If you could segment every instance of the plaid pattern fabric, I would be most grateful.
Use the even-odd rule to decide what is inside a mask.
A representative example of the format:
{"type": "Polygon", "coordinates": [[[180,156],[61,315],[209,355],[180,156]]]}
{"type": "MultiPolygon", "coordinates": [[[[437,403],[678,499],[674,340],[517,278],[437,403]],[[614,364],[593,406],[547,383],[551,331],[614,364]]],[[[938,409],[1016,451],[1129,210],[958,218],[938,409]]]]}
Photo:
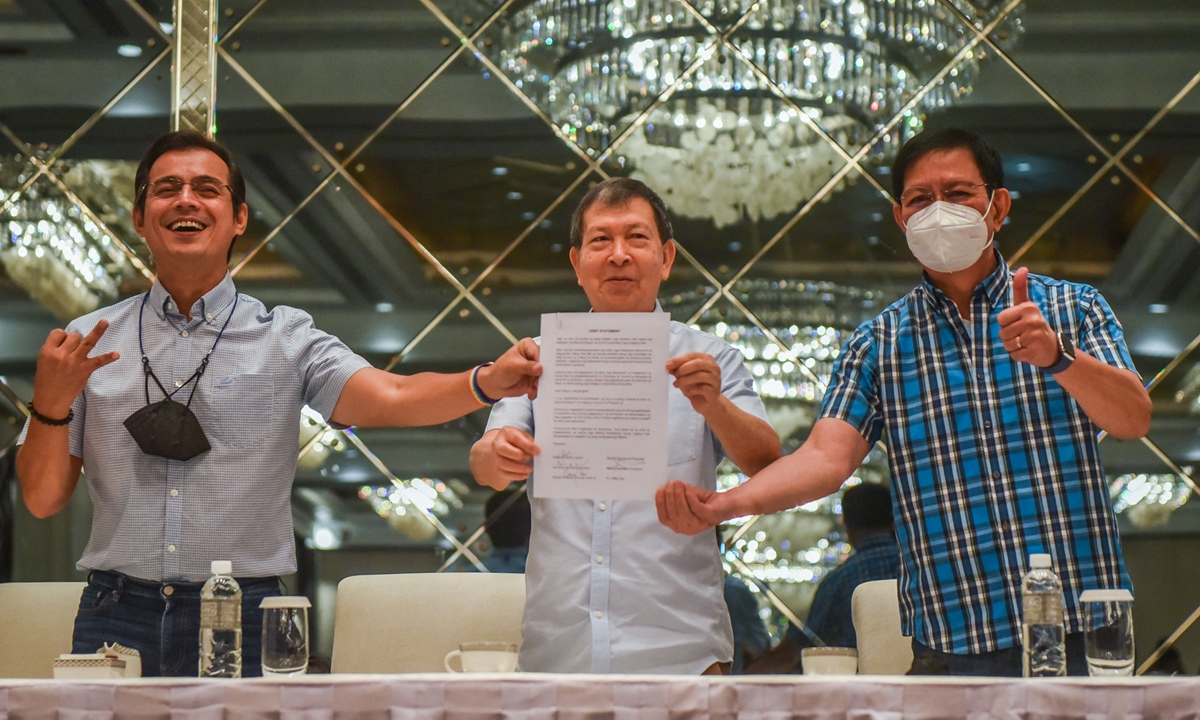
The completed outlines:
{"type": "MultiPolygon", "coordinates": [[[[850,422],[872,444],[882,437],[888,447],[901,563],[899,581],[903,631],[931,648],[954,653],[982,653],[1020,644],[1020,581],[1031,553],[1049,553],[1064,585],[1067,632],[1083,630],[1078,596],[1085,588],[1133,588],[1123,565],[1118,534],[1098,449],[1097,429],[1063,387],[1036,367],[1011,360],[1000,339],[995,315],[1011,305],[1011,273],[998,253],[999,267],[974,291],[969,332],[952,300],[926,281],[855,332],[842,350],[820,413],[850,422]]],[[[1135,371],[1120,326],[1104,298],[1092,287],[1030,274],[1029,294],[1054,329],[1067,333],[1082,351],[1110,365],[1135,371]]]]}

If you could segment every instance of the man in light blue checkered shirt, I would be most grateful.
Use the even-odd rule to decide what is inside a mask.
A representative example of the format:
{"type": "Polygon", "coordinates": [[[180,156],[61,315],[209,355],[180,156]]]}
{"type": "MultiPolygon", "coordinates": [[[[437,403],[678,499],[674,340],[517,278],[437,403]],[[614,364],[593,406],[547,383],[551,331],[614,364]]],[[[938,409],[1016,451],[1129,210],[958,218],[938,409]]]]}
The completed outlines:
{"type": "Polygon", "coordinates": [[[1092,588],[1129,588],[1096,437],[1101,429],[1118,438],[1138,438],[1148,430],[1152,405],[1125,347],[1121,328],[1104,299],[1090,286],[1010,270],[991,243],[1012,206],[998,153],[974,133],[951,129],[917,135],[899,151],[893,169],[895,216],[926,275],[919,286],[855,332],[842,349],[813,432],[801,448],[730,492],[717,494],[673,483],[660,491],[658,502],[669,527],[691,534],[733,517],[779,511],[835,492],[880,438],[888,447],[900,557],[899,589],[903,632],[913,638],[914,653],[940,659],[954,675],[1020,675],[1020,581],[1031,553],[1048,553],[1064,584],[1068,672],[1086,675],[1079,593],[1092,588]]]}
{"type": "Polygon", "coordinates": [[[94,652],[103,643],[119,642],[140,651],[146,675],[197,675],[199,626],[198,592],[214,560],[230,560],[243,590],[244,672],[258,675],[262,596],[280,593],[278,577],[296,571],[290,496],[297,462],[300,413],[305,404],[340,425],[405,426],[445,423],[500,398],[534,392],[540,368],[532,340],[524,340],[495,362],[458,375],[423,374],[407,377],[376,369],[334,337],[316,329],[309,314],[282,305],[269,310],[252,297],[237,294],[226,268],[234,240],[246,229],[245,183],[226,148],[195,133],[180,132],[159,138],[137,169],[134,223],[152,252],[158,275],[149,292],[92,313],[51,334],[40,352],[31,409],[16,463],[25,501],[32,513],[45,518],[66,506],[84,469],[94,509],[92,533],[78,567],[91,572],[75,627],[74,652],[94,652]],[[191,407],[211,449],[187,460],[147,454],[122,423],[135,412],[167,394],[191,407]],[[143,373],[144,360],[155,377],[143,373]]]}

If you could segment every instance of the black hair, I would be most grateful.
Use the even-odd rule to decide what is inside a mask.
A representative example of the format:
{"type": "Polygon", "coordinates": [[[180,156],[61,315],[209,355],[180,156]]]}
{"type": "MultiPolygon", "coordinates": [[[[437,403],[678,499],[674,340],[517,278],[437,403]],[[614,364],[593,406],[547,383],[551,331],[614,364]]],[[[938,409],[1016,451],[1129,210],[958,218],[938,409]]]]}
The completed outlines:
{"type": "Polygon", "coordinates": [[[966,149],[970,151],[989,192],[1004,187],[1004,175],[1002,162],[999,153],[977,133],[959,128],[947,128],[923,132],[911,138],[899,150],[893,163],[891,172],[893,196],[898,203],[905,188],[905,178],[907,171],[917,160],[930,152],[939,150],[966,149]]]}
{"type": "MultiPolygon", "coordinates": [[[[487,525],[486,531],[494,547],[501,548],[528,547],[531,531],[531,509],[527,494],[521,493],[511,506],[500,516],[487,525]]],[[[514,489],[507,489],[495,493],[485,503],[485,517],[491,517],[502,504],[518,491],[514,489]]]]}
{"type": "Polygon", "coordinates": [[[885,530],[894,526],[893,514],[890,489],[880,484],[865,482],[844,491],[842,500],[843,522],[848,529],[853,528],[857,530],[885,530]]]}
{"type": "MultiPolygon", "coordinates": [[[[246,188],[244,179],[240,169],[234,161],[230,150],[220,143],[194,130],[182,130],[166,134],[155,140],[143,157],[137,169],[135,177],[135,207],[140,213],[144,211],[150,171],[155,162],[163,155],[170,152],[194,149],[206,150],[218,156],[227,166],[229,178],[228,184],[231,190],[232,205],[235,216],[245,204],[246,188]]],[[[227,258],[231,258],[236,235],[230,246],[227,258]]]]}
{"type": "Polygon", "coordinates": [[[585,195],[574,212],[571,221],[571,245],[577,249],[582,246],[583,236],[583,214],[594,205],[599,204],[606,206],[624,206],[634,199],[640,198],[648,202],[652,209],[661,242],[665,243],[673,238],[673,230],[665,204],[659,195],[642,182],[631,178],[615,177],[601,182],[592,187],[585,195]]]}

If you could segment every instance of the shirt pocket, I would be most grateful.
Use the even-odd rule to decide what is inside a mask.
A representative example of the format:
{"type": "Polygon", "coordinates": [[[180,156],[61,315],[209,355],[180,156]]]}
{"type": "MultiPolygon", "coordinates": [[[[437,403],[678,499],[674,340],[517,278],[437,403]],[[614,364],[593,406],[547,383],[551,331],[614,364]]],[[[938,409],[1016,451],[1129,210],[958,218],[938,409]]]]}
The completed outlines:
{"type": "Polygon", "coordinates": [[[220,443],[232,447],[246,447],[259,442],[265,437],[276,421],[275,412],[275,389],[273,379],[269,374],[256,373],[231,376],[217,379],[212,388],[212,404],[215,411],[216,421],[212,433],[220,443]]]}
{"type": "Polygon", "coordinates": [[[692,407],[690,401],[678,389],[671,387],[669,391],[668,404],[669,425],[668,432],[668,466],[692,461],[698,456],[700,446],[699,431],[702,418],[692,407]]]}

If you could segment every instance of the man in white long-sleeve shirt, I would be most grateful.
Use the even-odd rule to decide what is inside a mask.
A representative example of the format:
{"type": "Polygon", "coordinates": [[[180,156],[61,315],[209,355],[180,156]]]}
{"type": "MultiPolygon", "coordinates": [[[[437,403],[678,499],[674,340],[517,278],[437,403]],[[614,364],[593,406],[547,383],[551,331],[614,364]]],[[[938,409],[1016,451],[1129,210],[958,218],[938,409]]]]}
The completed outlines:
{"type": "MultiPolygon", "coordinates": [[[[684,537],[662,526],[652,501],[539,499],[530,465],[535,454],[533,401],[509,398],[494,406],[485,436],[472,448],[471,467],[479,483],[499,489],[529,477],[532,494],[532,534],[526,573],[527,594],[520,659],[522,671],[698,674],[725,670],[732,658],[732,632],[723,594],[723,573],[714,536],[684,537]]],[[[669,476],[709,490],[715,489],[717,464],[727,456],[746,472],[754,472],[781,456],[780,440],[769,424],[739,351],[718,338],[672,321],[667,369],[675,379],[669,398],[669,476]]],[[[662,312],[656,298],[660,283],[668,277],[676,252],[664,202],[643,183],[619,177],[596,185],[583,199],[573,218],[571,260],[580,283],[596,312],[662,312]]]]}

